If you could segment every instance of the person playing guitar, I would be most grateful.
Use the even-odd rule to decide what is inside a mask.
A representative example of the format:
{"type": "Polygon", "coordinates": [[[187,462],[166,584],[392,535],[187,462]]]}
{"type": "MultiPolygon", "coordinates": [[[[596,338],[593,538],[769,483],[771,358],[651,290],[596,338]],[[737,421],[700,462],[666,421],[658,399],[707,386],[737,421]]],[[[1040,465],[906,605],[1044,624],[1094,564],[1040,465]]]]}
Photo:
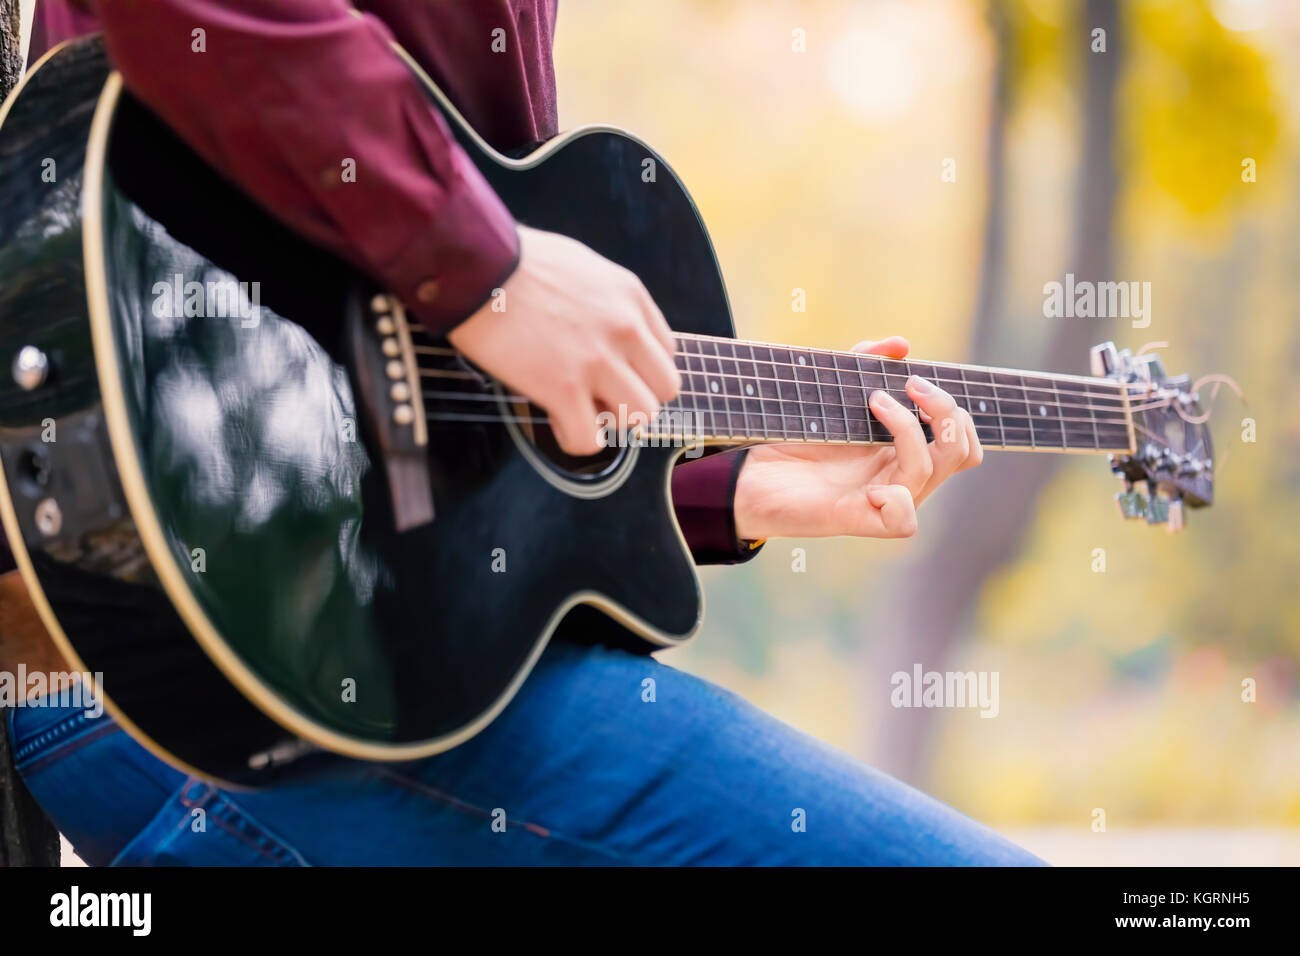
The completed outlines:
{"type": "MultiPolygon", "coordinates": [[[[584,456],[598,451],[597,415],[610,409],[652,416],[682,388],[669,326],[638,277],[571,238],[518,225],[463,152],[389,43],[395,39],[432,75],[482,136],[501,151],[525,147],[558,133],[552,54],[556,0],[489,0],[452,4],[370,0],[39,0],[32,58],[64,37],[99,29],[129,89],[204,158],[288,227],[353,264],[397,297],[425,328],[441,333],[476,365],[546,410],[563,451],[584,456]],[[337,175],[344,159],[355,161],[355,183],[337,175]]],[[[14,708],[10,728],[19,769],[51,819],[90,863],[405,864],[453,863],[804,864],[1036,864],[1041,862],[986,827],[769,716],[733,694],[647,657],[593,643],[555,640],[502,714],[473,738],[438,756],[405,763],[346,763],[323,779],[246,793],[224,790],[163,764],[105,717],[59,706],[14,708]],[[201,806],[217,824],[195,833],[185,822],[201,806]]],[[[764,444],[678,464],[672,477],[674,507],[697,562],[748,561],[769,538],[847,535],[897,539],[917,532],[917,507],[949,477],[979,464],[984,453],[970,416],[939,384],[913,376],[906,394],[936,427],[929,442],[915,414],[881,390],[871,396],[870,410],[892,435],[892,446],[764,444]]],[[[41,630],[11,573],[3,580],[5,668],[22,653],[29,667],[41,660],[34,636],[41,630]]],[[[854,351],[902,359],[909,345],[897,336],[857,344],[854,351]]]]}

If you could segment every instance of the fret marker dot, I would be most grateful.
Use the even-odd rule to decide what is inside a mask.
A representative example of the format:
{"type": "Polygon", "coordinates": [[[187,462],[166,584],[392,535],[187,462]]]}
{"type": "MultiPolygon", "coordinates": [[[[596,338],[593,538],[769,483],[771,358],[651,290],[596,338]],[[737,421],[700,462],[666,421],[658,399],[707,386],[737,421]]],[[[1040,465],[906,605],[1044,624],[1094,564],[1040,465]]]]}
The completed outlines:
{"type": "Polygon", "coordinates": [[[745,386],[746,394],[752,396],[754,393],[754,389],[752,385],[748,384],[745,386]]]}
{"type": "Polygon", "coordinates": [[[711,390],[715,393],[719,391],[719,384],[715,381],[711,381],[710,386],[711,390]]]}
{"type": "Polygon", "coordinates": [[[984,413],[987,409],[986,403],[983,401],[979,401],[979,410],[984,413]]]}
{"type": "Polygon", "coordinates": [[[1040,405],[1040,417],[1046,417],[1047,414],[1047,410],[1045,406],[1040,405]]]}
{"type": "Polygon", "coordinates": [[[814,421],[810,423],[810,429],[813,433],[818,431],[818,422],[814,421]]]}
{"type": "Polygon", "coordinates": [[[798,356],[798,365],[806,365],[806,358],[803,356],[798,356]]]}

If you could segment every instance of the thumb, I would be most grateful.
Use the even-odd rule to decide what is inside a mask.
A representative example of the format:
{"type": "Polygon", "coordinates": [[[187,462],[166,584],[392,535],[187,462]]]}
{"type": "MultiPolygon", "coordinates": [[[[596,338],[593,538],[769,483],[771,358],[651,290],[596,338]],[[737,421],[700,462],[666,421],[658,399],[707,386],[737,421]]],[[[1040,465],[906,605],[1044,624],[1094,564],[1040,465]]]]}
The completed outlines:
{"type": "Polygon", "coordinates": [[[866,491],[867,500],[879,513],[881,525],[887,536],[904,538],[913,536],[917,529],[917,520],[914,499],[909,489],[901,484],[869,486],[866,491]]]}

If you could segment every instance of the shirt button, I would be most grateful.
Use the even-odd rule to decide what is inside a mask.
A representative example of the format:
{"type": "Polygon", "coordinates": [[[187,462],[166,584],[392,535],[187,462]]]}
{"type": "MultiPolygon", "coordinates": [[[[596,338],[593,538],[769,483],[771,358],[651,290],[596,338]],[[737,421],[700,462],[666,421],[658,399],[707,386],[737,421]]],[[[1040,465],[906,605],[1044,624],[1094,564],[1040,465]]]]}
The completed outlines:
{"type": "Polygon", "coordinates": [[[432,304],[438,297],[440,290],[440,284],[437,280],[429,279],[421,283],[417,288],[416,293],[416,297],[419,302],[426,305],[432,304]]]}

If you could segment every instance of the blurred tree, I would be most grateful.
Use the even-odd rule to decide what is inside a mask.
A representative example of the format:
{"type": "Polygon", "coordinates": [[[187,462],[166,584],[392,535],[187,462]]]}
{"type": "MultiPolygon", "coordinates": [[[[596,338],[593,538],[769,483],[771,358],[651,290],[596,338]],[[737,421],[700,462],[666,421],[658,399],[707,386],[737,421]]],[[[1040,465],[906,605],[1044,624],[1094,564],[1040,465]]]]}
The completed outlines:
{"type": "Polygon", "coordinates": [[[18,0],[0,0],[0,102],[5,98],[18,81],[22,74],[21,28],[20,6],[18,0]]]}
{"type": "MultiPolygon", "coordinates": [[[[0,709],[0,866],[43,865],[57,865],[59,858],[58,835],[23,785],[13,765],[7,738],[5,713],[0,709]]],[[[19,0],[0,0],[0,101],[6,97],[21,77],[23,69],[21,42],[21,21],[19,0]]]]}
{"type": "MultiPolygon", "coordinates": [[[[875,622],[868,662],[874,685],[896,671],[910,672],[916,662],[928,670],[945,670],[986,580],[1018,552],[1026,530],[1036,514],[1035,504],[1059,466],[1060,457],[1049,455],[991,455],[982,467],[948,487],[922,515],[927,545],[899,567],[888,588],[890,612],[875,622]]],[[[1122,50],[1117,0],[1086,0],[1074,33],[1084,50],[1081,153],[1075,201],[1073,233],[1065,269],[1081,280],[1101,281],[1111,276],[1112,224],[1117,188],[1114,160],[1116,119],[1115,100],[1122,50]],[[1094,29],[1105,30],[1105,52],[1089,52],[1094,29]]],[[[1004,276],[1005,125],[1015,42],[1007,3],[997,0],[990,8],[997,52],[989,135],[989,195],[982,267],[969,348],[973,361],[993,365],[1009,364],[997,346],[1009,338],[1000,305],[1004,276]]],[[[917,781],[929,764],[934,710],[889,710],[888,695],[881,695],[882,711],[872,725],[882,732],[872,754],[880,765],[904,779],[917,781]]],[[[1097,330],[1091,323],[1062,321],[1051,328],[1038,358],[1027,360],[1032,368],[1077,369],[1097,330]]]]}

